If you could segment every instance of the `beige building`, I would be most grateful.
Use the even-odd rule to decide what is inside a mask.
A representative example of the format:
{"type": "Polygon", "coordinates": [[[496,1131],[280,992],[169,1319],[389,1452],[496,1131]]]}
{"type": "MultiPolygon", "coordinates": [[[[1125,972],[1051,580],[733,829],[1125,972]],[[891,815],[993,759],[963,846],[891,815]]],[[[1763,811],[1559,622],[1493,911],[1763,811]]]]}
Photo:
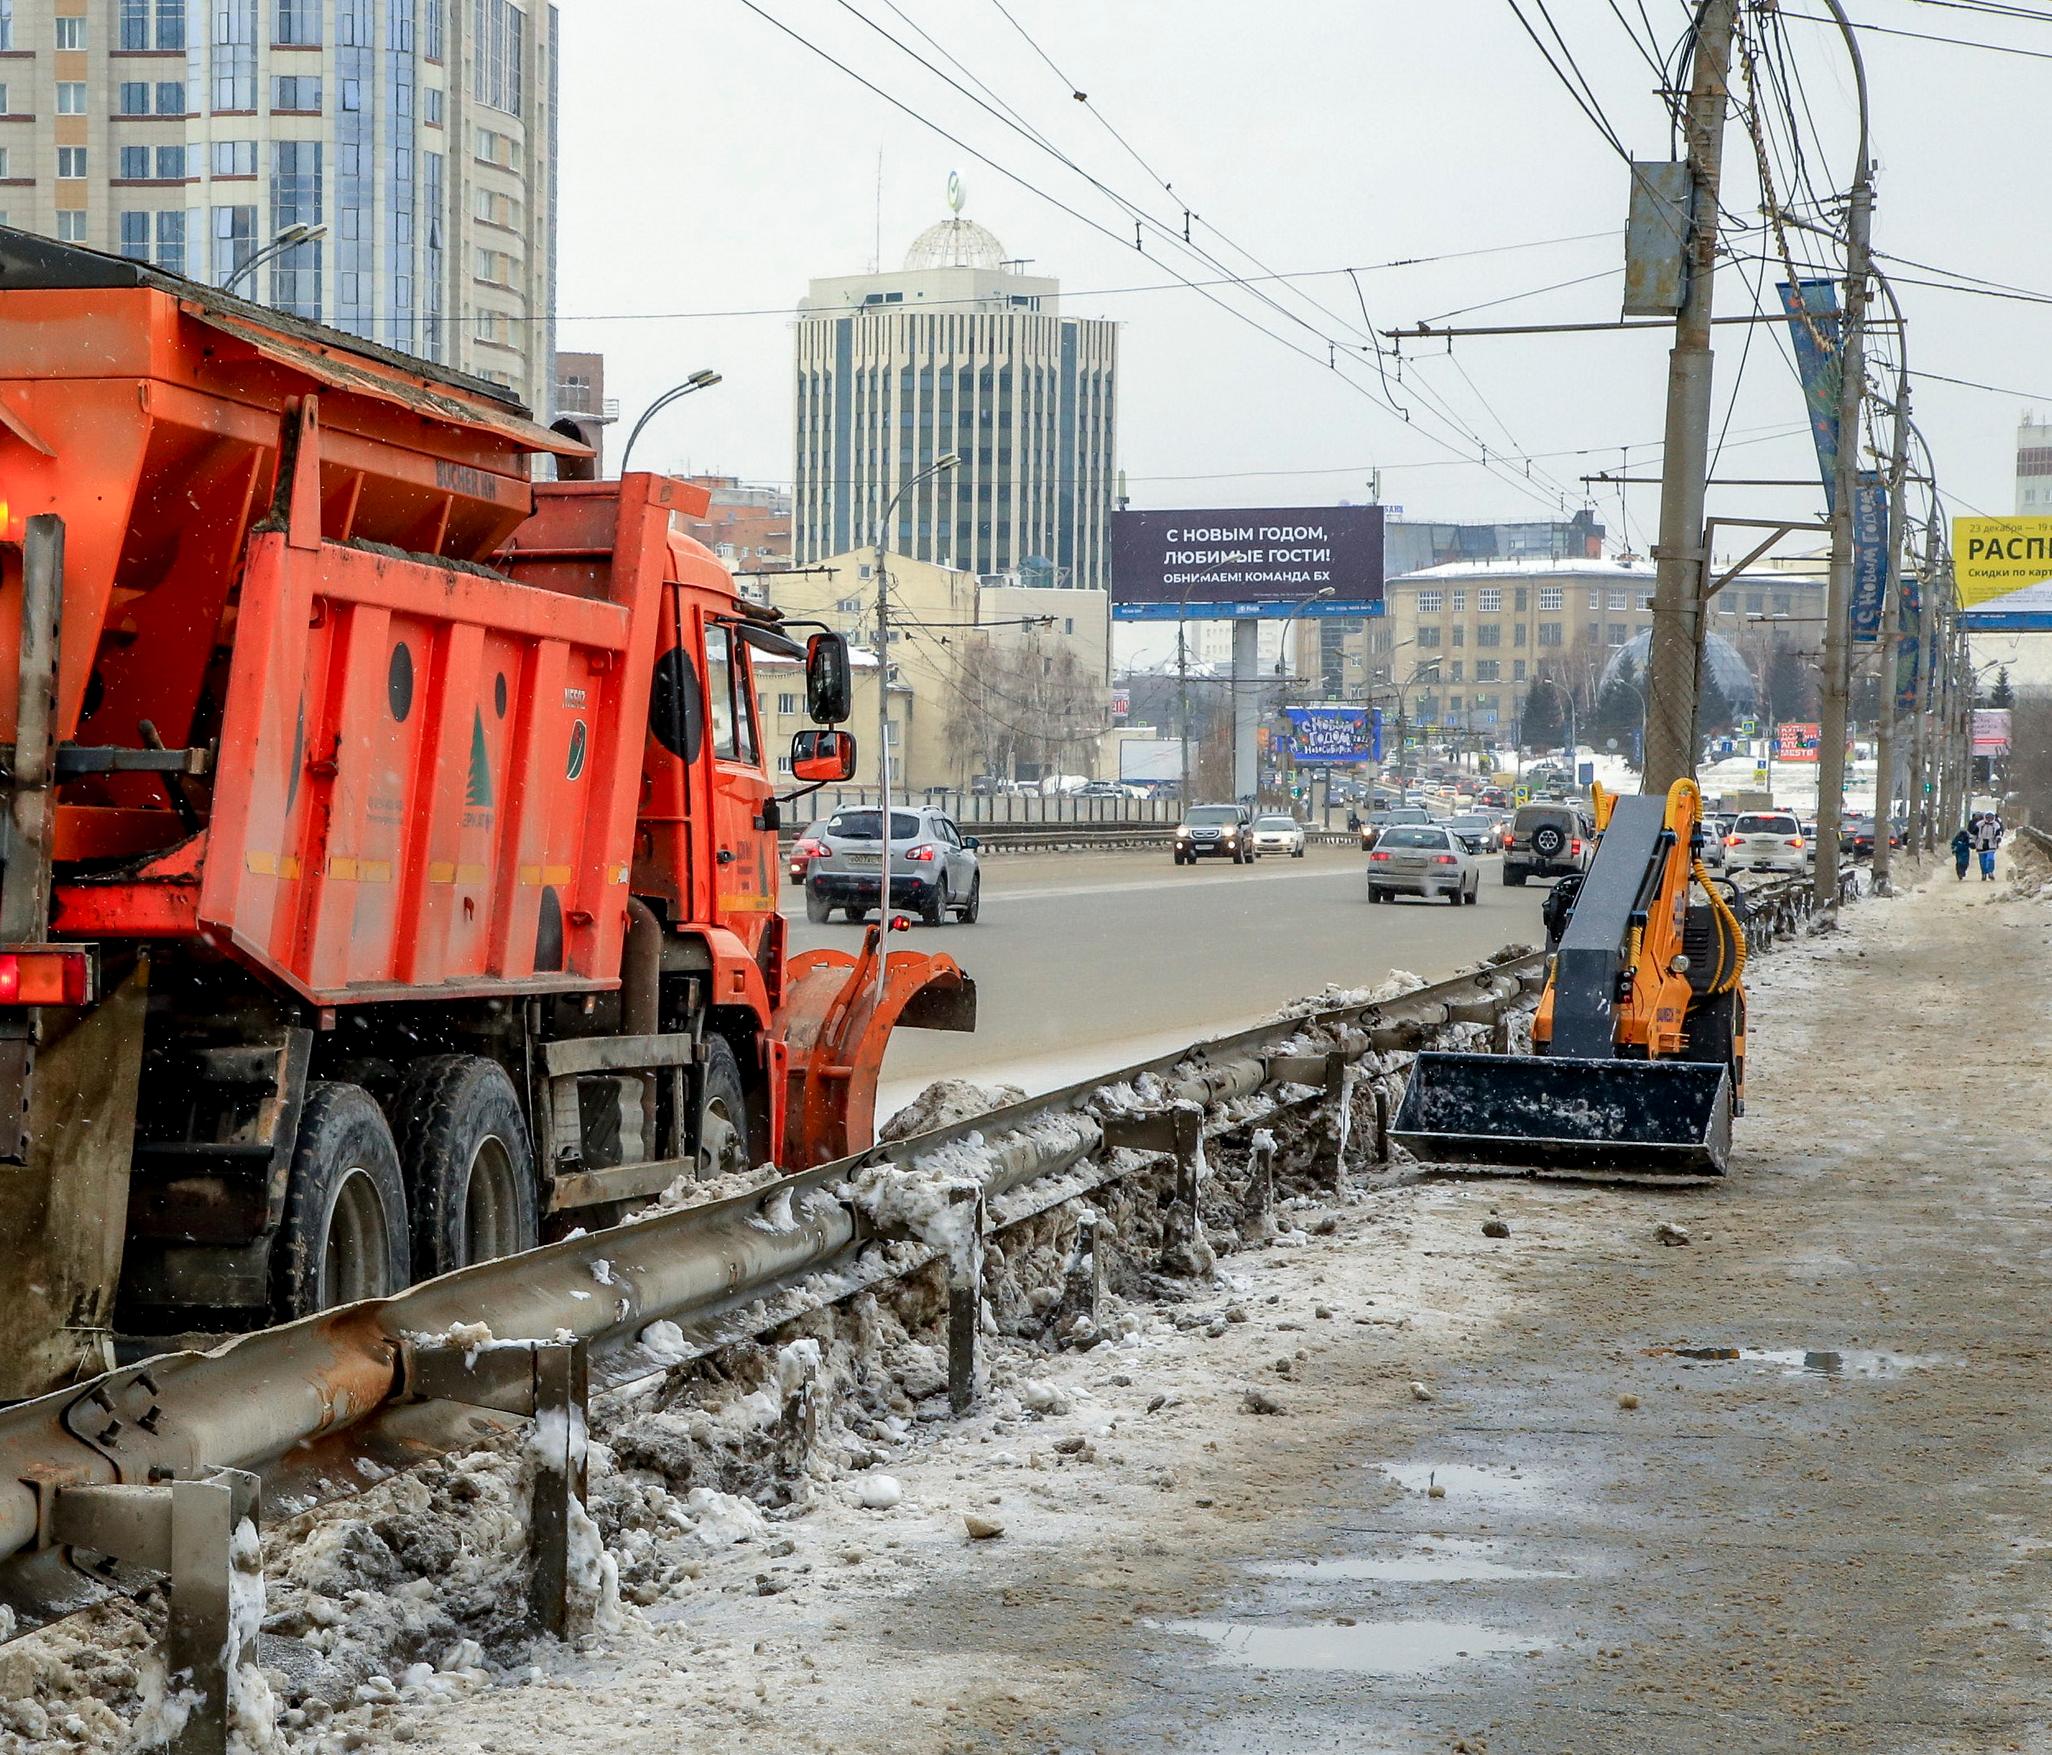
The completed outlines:
{"type": "Polygon", "coordinates": [[[135,258],[500,383],[545,417],[554,411],[556,9],[542,0],[12,0],[0,5],[0,222],[135,258]],[[267,255],[293,227],[314,234],[267,255]]]}
{"type": "MultiPolygon", "coordinates": [[[[983,576],[894,554],[886,557],[890,583],[887,627],[892,686],[893,747],[905,752],[899,773],[913,795],[928,789],[966,789],[977,775],[1033,780],[1054,773],[1094,775],[1100,772],[1100,744],[1109,729],[1109,614],[1107,593],[1027,583],[1009,575],[983,576]]],[[[874,550],[858,549],[754,581],[790,619],[824,621],[866,654],[873,647],[877,588],[874,550]]],[[[874,692],[851,726],[864,748],[865,773],[875,783],[866,749],[876,740],[874,692]]],[[[781,729],[784,721],[767,712],[765,724],[781,729]]]]}
{"type": "MultiPolygon", "coordinates": [[[[1610,656],[1649,626],[1657,573],[1650,561],[1534,557],[1436,565],[1391,579],[1385,586],[1385,613],[1344,642],[1345,699],[1378,701],[1393,713],[1399,684],[1409,721],[1505,735],[1522,719],[1524,699],[1534,679],[1545,676],[1572,688],[1586,707],[1610,656]]],[[[1805,633],[1820,637],[1824,579],[1798,561],[1788,569],[1741,574],[1713,599],[1711,628],[1740,647],[1750,661],[1768,638],[1800,643],[1805,633]]],[[[1312,657],[1316,628],[1292,634],[1301,667],[1312,657]]]]}

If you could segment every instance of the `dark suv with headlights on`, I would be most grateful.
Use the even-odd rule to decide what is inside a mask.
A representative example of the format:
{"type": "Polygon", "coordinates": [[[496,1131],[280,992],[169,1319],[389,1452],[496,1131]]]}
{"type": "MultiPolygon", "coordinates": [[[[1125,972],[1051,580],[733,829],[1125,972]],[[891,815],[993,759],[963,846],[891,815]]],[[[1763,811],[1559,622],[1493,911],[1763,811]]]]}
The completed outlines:
{"type": "Polygon", "coordinates": [[[1251,829],[1252,813],[1247,807],[1233,804],[1209,804],[1190,807],[1177,830],[1173,848],[1175,864],[1195,863],[1200,857],[1221,857],[1237,863],[1250,863],[1257,857],[1251,829]]]}

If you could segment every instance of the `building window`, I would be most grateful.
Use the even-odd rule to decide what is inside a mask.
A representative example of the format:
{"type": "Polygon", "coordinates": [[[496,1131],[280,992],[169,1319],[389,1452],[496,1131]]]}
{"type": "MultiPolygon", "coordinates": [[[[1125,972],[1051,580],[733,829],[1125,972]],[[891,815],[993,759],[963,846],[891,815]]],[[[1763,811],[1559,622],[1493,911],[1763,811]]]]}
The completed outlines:
{"type": "Polygon", "coordinates": [[[149,258],[151,215],[145,211],[123,211],[119,217],[119,246],[122,257],[146,262],[149,258]]]}
{"type": "Polygon", "coordinates": [[[1514,611],[1521,614],[1527,611],[1529,591],[1524,587],[1517,587],[1514,591],[1514,611]]]}
{"type": "Polygon", "coordinates": [[[1749,592],[1746,597],[1746,609],[1748,613],[1756,614],[1765,613],[1766,599],[1764,592],[1749,592]]]}
{"type": "Polygon", "coordinates": [[[126,116],[137,116],[148,115],[150,108],[151,88],[148,82],[121,82],[117,94],[117,113],[126,116]]]}
{"type": "Polygon", "coordinates": [[[1452,639],[1452,644],[1456,649],[1465,646],[1466,627],[1461,624],[1454,624],[1451,629],[1452,639]]]}
{"type": "MultiPolygon", "coordinates": [[[[1450,682],[1459,683],[1464,680],[1464,661],[1455,658],[1451,663],[1450,682]]],[[[1458,706],[1460,701],[1456,697],[1450,704],[1458,706]]]]}
{"type": "Polygon", "coordinates": [[[1613,647],[1619,647],[1625,643],[1629,633],[1628,625],[1621,623],[1609,623],[1608,628],[1607,644],[1613,647]]]}
{"type": "Polygon", "coordinates": [[[213,248],[212,277],[216,285],[223,285],[254,254],[257,208],[253,205],[222,205],[213,208],[213,248]]]}
{"type": "Polygon", "coordinates": [[[12,50],[14,46],[13,33],[12,0],[0,0],[0,50],[12,50]]]}
{"type": "Polygon", "coordinates": [[[445,15],[444,10],[445,0],[426,0],[425,33],[425,55],[428,60],[439,62],[444,58],[445,15]]]}
{"type": "Polygon", "coordinates": [[[83,179],[87,174],[87,148],[80,146],[59,146],[57,150],[57,176],[61,179],[83,179]]]}
{"type": "Polygon", "coordinates": [[[800,710],[800,696],[794,692],[781,692],[777,697],[777,714],[787,717],[796,715],[800,710]]]}
{"type": "Polygon", "coordinates": [[[471,42],[472,94],[479,102],[513,115],[521,115],[525,13],[510,0],[473,0],[473,24],[471,42]]]}
{"type": "Polygon", "coordinates": [[[1543,647],[1559,647],[1563,645],[1563,624],[1556,622],[1541,622],[1538,627],[1538,646],[1543,647]]]}
{"type": "Polygon", "coordinates": [[[428,125],[441,126],[444,121],[444,93],[440,87],[427,87],[424,91],[424,119],[428,125]]]}
{"type": "Polygon", "coordinates": [[[184,274],[186,266],[186,214],[181,210],[162,210],[155,215],[156,245],[155,261],[158,267],[170,273],[184,274]]]}
{"type": "Polygon", "coordinates": [[[318,46],[321,41],[321,0],[277,0],[273,43],[280,46],[318,46]]]}
{"type": "Polygon", "coordinates": [[[1621,590],[1611,590],[1608,594],[1608,608],[1613,611],[1622,611],[1628,607],[1628,592],[1621,590]]]}
{"type": "Polygon", "coordinates": [[[160,116],[182,116],[188,111],[185,81],[159,81],[155,87],[155,111],[160,116]]]}
{"type": "Polygon", "coordinates": [[[1653,593],[1643,591],[1638,594],[1637,605],[1640,612],[1650,612],[1653,606],[1653,593]]]}
{"type": "Polygon", "coordinates": [[[1539,591],[1539,599],[1538,606],[1541,611],[1558,611],[1564,607],[1564,588],[1559,586],[1540,586],[1539,591]]]}
{"type": "Polygon", "coordinates": [[[321,108],[321,81],[318,76],[296,75],[286,75],[273,77],[272,105],[273,111],[317,113],[321,108]]]}
{"type": "Polygon", "coordinates": [[[1772,611],[1778,615],[1786,615],[1791,613],[1793,609],[1793,598],[1791,593],[1776,591],[1772,597],[1772,611]]]}
{"type": "Polygon", "coordinates": [[[119,47],[125,51],[182,49],[186,47],[185,0],[120,0],[119,21],[119,47]]]}
{"type": "MultiPolygon", "coordinates": [[[[322,221],[322,143],[317,141],[273,141],[270,228],[273,236],[295,225],[319,225],[322,221]]],[[[322,308],[323,241],[315,240],[296,245],[270,260],[271,295],[268,303],[288,313],[319,321],[322,308]]]]}
{"type": "Polygon", "coordinates": [[[1443,606],[1443,596],[1441,592],[1434,590],[1418,592],[1416,607],[1419,614],[1439,613],[1443,606]]]}
{"type": "Polygon", "coordinates": [[[55,19],[55,47],[60,50],[83,50],[86,46],[86,19],[77,16],[67,17],[61,16],[55,19]]]}
{"type": "Polygon", "coordinates": [[[1527,680],[1527,662],[1522,659],[1513,660],[1513,682],[1523,682],[1527,680]]]}
{"type": "Polygon", "coordinates": [[[186,177],[186,147],[182,145],[159,146],[155,153],[155,177],[161,181],[183,181],[186,177]]]}
{"type": "Polygon", "coordinates": [[[86,242],[86,214],[84,210],[57,210],[57,234],[60,241],[82,244],[86,242]]]}
{"type": "Polygon", "coordinates": [[[1477,610],[1483,613],[1499,613],[1502,608],[1502,590],[1498,588],[1480,588],[1477,594],[1477,610]]]}
{"type": "Polygon", "coordinates": [[[1502,624],[1499,622],[1478,624],[1476,631],[1476,644],[1480,647],[1499,647],[1502,643],[1502,624]]]}
{"type": "Polygon", "coordinates": [[[1474,670],[1474,680],[1480,682],[1500,680],[1500,660],[1483,660],[1477,659],[1474,670]]]}
{"type": "Polygon", "coordinates": [[[1450,609],[1456,613],[1463,613],[1466,609],[1467,594],[1464,588],[1458,588],[1451,591],[1450,609]]]}
{"type": "Polygon", "coordinates": [[[213,146],[212,167],[216,177],[255,176],[257,168],[257,143],[253,141],[216,141],[213,146]]]}
{"type": "Polygon", "coordinates": [[[1592,611],[1599,611],[1602,607],[1602,592],[1592,588],[1588,593],[1588,608],[1592,611]]]}
{"type": "Polygon", "coordinates": [[[61,81],[56,84],[56,108],[59,115],[82,115],[86,113],[86,83],[61,81]]]}
{"type": "Polygon", "coordinates": [[[1440,648],[1442,642],[1442,628],[1437,625],[1420,625],[1416,634],[1416,644],[1421,649],[1428,650],[1440,648]]]}
{"type": "Polygon", "coordinates": [[[148,178],[150,173],[150,148],[143,146],[124,146],[119,149],[119,176],[126,180],[143,180],[148,178]]]}

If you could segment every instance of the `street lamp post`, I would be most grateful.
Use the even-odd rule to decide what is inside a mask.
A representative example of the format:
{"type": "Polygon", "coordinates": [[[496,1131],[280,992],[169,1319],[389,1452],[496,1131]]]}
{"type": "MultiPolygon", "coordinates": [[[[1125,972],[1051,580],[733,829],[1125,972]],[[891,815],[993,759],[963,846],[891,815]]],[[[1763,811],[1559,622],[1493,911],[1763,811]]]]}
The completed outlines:
{"type": "Polygon", "coordinates": [[[1406,691],[1431,672],[1433,681],[1437,683],[1441,660],[1437,657],[1418,661],[1409,677],[1401,684],[1391,681],[1398,703],[1397,726],[1397,762],[1399,785],[1402,786],[1405,762],[1406,730],[1406,691]]]}
{"type": "Polygon", "coordinates": [[[244,279],[253,276],[258,269],[286,251],[305,243],[313,242],[326,235],[327,226],[301,223],[285,228],[268,244],[255,252],[232,272],[222,284],[221,291],[231,294],[244,279]]]}
{"type": "MultiPolygon", "coordinates": [[[[1335,587],[1327,586],[1292,605],[1282,621],[1275,672],[1278,680],[1286,678],[1289,628],[1294,619],[1311,604],[1335,595],[1335,587]]],[[[1279,709],[1284,703],[1284,691],[1280,686],[1277,691],[1279,709]]],[[[1328,812],[1329,816],[1329,778],[1328,774],[1328,812]]]]}
{"type": "Polygon", "coordinates": [[[620,473],[624,476],[636,441],[651,419],[669,405],[694,392],[711,387],[722,381],[722,374],[710,369],[700,369],[692,374],[682,383],[658,396],[639,417],[630,432],[621,456],[620,473]]]}
{"type": "Polygon", "coordinates": [[[960,456],[950,451],[907,478],[887,500],[878,519],[874,546],[876,582],[874,649],[878,680],[878,749],[880,830],[882,858],[878,917],[877,1006],[883,1005],[887,956],[885,948],[890,911],[889,888],[892,871],[891,762],[888,699],[888,580],[885,567],[887,538],[893,513],[907,493],[924,481],[958,467],[960,456]]]}

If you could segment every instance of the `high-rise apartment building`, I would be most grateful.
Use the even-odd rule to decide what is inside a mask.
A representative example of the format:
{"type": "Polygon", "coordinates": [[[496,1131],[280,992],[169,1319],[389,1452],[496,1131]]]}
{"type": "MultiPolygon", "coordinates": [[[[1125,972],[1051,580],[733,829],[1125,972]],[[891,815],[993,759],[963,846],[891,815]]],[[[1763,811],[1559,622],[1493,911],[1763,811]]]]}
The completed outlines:
{"type": "Polygon", "coordinates": [[[544,414],[553,412],[557,9],[541,0],[0,0],[0,221],[142,260],[495,381],[544,414]],[[270,250],[287,233],[305,240],[270,250]]]}
{"type": "Polygon", "coordinates": [[[1109,521],[1115,493],[1116,323],[1060,316],[1057,280],[1027,274],[990,232],[956,214],[915,239],[902,270],[812,281],[797,322],[794,544],[800,567],[875,540],[878,521],[894,493],[951,452],[959,466],[919,483],[899,503],[888,540],[894,551],[981,576],[1015,574],[1038,585],[1107,590],[1109,521]]]}

